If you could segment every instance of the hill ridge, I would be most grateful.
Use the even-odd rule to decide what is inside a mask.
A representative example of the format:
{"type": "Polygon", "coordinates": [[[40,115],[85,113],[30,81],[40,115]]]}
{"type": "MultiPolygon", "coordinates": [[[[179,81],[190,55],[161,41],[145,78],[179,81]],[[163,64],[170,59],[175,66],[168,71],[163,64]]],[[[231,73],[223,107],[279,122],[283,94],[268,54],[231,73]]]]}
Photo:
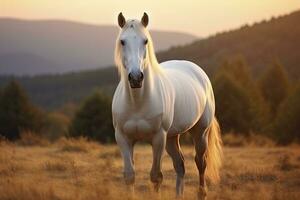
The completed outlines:
{"type": "MultiPolygon", "coordinates": [[[[0,56],[9,54],[13,54],[17,52],[23,54],[40,56],[49,61],[44,63],[40,62],[39,65],[33,65],[29,68],[22,66],[21,62],[18,63],[19,57],[13,58],[14,62],[9,63],[7,58],[4,63],[0,59],[0,68],[12,68],[17,70],[10,71],[9,74],[20,75],[26,74],[31,75],[38,75],[43,65],[48,66],[48,70],[44,69],[43,73],[62,73],[70,71],[89,69],[108,66],[113,64],[113,55],[115,44],[115,39],[117,36],[119,29],[116,25],[94,25],[78,22],[63,20],[27,20],[12,18],[0,18],[0,56]],[[56,66],[51,67],[51,63],[56,63],[56,66]],[[57,70],[52,71],[55,67],[57,70]]],[[[161,50],[169,48],[170,46],[186,44],[196,39],[197,37],[187,33],[169,32],[152,30],[153,39],[156,40],[156,49],[161,50]]],[[[8,74],[5,71],[1,71],[0,74],[8,74]]],[[[30,56],[26,59],[30,60],[30,56]]]]}
{"type": "Polygon", "coordinates": [[[292,12],[292,13],[271,18],[270,20],[264,20],[260,22],[254,23],[251,26],[247,25],[241,26],[240,28],[218,33],[209,37],[198,40],[189,44],[177,47],[174,47],[168,50],[160,52],[158,55],[159,60],[163,61],[171,59],[187,59],[195,62],[205,69],[210,75],[221,65],[224,60],[233,58],[242,55],[253,70],[254,74],[262,72],[267,67],[275,61],[279,61],[287,70],[290,76],[295,79],[300,78],[300,72],[298,67],[297,67],[300,62],[300,57],[297,55],[300,50],[300,40],[298,36],[300,35],[300,26],[298,25],[300,20],[300,10],[292,12]]]}

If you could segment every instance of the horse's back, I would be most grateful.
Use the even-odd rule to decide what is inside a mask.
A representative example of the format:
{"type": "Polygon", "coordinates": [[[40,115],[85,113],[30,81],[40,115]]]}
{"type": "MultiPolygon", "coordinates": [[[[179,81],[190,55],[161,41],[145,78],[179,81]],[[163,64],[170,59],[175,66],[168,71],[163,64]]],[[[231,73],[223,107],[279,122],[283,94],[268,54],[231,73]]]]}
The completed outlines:
{"type": "Polygon", "coordinates": [[[211,84],[208,77],[204,71],[197,65],[189,61],[179,60],[174,60],[161,63],[161,66],[164,70],[166,74],[171,81],[174,87],[175,91],[175,97],[174,116],[173,123],[170,129],[169,134],[175,134],[182,133],[187,131],[191,128],[201,119],[205,125],[205,126],[209,124],[212,119],[214,115],[214,98],[212,89],[211,84]]]}
{"type": "Polygon", "coordinates": [[[191,78],[196,79],[202,86],[203,87],[208,87],[206,86],[211,84],[210,83],[209,79],[206,74],[202,69],[201,67],[194,63],[189,61],[183,60],[169,60],[171,61],[166,61],[159,64],[168,72],[174,72],[179,76],[183,75],[183,74],[187,75],[191,78]]]}

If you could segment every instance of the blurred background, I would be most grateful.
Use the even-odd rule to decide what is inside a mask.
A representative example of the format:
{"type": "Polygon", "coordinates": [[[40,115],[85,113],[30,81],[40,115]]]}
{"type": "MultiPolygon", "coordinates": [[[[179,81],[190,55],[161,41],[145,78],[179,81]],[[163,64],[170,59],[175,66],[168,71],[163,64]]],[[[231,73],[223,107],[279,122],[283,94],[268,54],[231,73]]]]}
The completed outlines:
{"type": "MultiPolygon", "coordinates": [[[[111,99],[119,79],[113,61],[114,44],[119,30],[117,23],[117,15],[121,10],[126,18],[140,18],[145,10],[149,14],[151,32],[159,61],[174,59],[185,59],[195,62],[204,69],[212,81],[216,99],[216,114],[221,126],[224,143],[237,146],[249,142],[284,144],[296,143],[300,141],[300,25],[300,5],[298,0],[230,1],[213,0],[208,2],[187,0],[183,2],[174,0],[143,2],[137,0],[127,1],[69,0],[58,1],[42,0],[1,0],[0,5],[0,133],[1,137],[11,140],[40,137],[51,141],[64,137],[77,137],[81,136],[104,143],[114,143],[114,134],[111,118],[111,99]]],[[[188,135],[182,139],[186,144],[190,142],[188,135]]]]}

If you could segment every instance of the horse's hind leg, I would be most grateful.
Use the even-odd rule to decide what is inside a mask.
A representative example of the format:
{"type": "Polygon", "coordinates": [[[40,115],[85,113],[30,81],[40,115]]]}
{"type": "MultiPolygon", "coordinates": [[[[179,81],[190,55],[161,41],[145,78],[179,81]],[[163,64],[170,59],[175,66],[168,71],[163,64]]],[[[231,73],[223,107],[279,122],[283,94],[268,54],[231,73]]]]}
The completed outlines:
{"type": "Polygon", "coordinates": [[[176,180],[176,194],[177,196],[181,196],[183,195],[184,183],[185,168],[184,163],[184,158],[180,147],[179,140],[180,135],[178,135],[171,137],[167,138],[166,149],[169,155],[171,156],[173,163],[174,168],[176,172],[177,177],[176,180]]]}
{"type": "Polygon", "coordinates": [[[208,142],[207,140],[208,138],[205,131],[207,129],[198,122],[190,131],[190,132],[192,136],[195,148],[196,153],[195,157],[195,161],[198,169],[199,175],[199,186],[200,184],[199,190],[199,194],[203,196],[206,196],[206,190],[205,175],[206,163],[205,154],[207,150],[208,142]]]}

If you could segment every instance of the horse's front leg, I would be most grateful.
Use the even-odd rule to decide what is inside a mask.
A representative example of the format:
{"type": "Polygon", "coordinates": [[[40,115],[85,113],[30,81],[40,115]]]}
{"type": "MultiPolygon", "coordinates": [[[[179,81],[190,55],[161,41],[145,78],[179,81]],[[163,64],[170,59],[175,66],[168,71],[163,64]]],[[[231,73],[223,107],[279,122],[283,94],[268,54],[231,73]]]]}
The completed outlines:
{"type": "Polygon", "coordinates": [[[161,169],[161,162],[162,158],[166,143],[166,131],[164,131],[163,129],[161,130],[155,134],[152,140],[153,161],[153,162],[150,175],[152,181],[154,185],[154,190],[158,192],[160,188],[160,186],[163,180],[163,175],[161,169]]]}
{"type": "Polygon", "coordinates": [[[133,152],[133,148],[134,142],[130,140],[120,132],[118,131],[116,131],[115,135],[116,141],[121,151],[124,163],[124,178],[125,182],[129,187],[129,188],[133,194],[134,191],[135,173],[134,169],[133,152]]]}

